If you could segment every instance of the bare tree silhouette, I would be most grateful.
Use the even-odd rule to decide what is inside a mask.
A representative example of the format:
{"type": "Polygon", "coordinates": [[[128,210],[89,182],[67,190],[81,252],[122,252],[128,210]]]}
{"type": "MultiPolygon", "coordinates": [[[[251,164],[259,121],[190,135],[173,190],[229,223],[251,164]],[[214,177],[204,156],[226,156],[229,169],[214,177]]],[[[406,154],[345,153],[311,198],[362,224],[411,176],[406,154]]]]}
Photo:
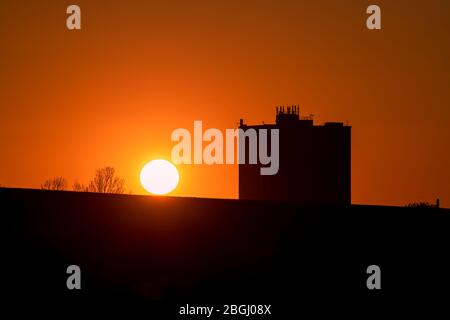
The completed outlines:
{"type": "Polygon", "coordinates": [[[433,204],[431,204],[428,202],[414,202],[406,205],[406,207],[413,208],[438,208],[438,206],[433,204]]]}
{"type": "Polygon", "coordinates": [[[66,190],[67,182],[65,178],[61,177],[54,177],[56,178],[51,178],[47,180],[42,184],[41,185],[41,189],[46,190],[52,190],[61,191],[66,190]]]}
{"type": "Polygon", "coordinates": [[[97,168],[94,178],[87,186],[78,182],[75,182],[72,187],[74,191],[85,192],[108,193],[123,194],[125,191],[125,181],[123,178],[117,177],[115,173],[115,169],[111,167],[106,167],[98,169],[97,168]]]}
{"type": "Polygon", "coordinates": [[[73,184],[72,189],[73,191],[80,192],[89,192],[89,188],[83,184],[82,184],[77,181],[73,184]]]}

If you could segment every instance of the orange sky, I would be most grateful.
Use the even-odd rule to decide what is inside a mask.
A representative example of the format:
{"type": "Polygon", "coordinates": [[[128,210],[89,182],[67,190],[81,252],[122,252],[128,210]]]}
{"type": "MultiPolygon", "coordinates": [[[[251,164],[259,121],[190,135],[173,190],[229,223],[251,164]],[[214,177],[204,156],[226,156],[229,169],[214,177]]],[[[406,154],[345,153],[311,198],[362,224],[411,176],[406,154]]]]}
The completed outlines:
{"type": "MultiPolygon", "coordinates": [[[[75,179],[85,182],[92,178],[95,168],[113,165],[135,193],[146,193],[139,183],[139,170],[147,161],[159,157],[169,158],[172,145],[169,134],[178,127],[192,128],[194,120],[203,120],[204,128],[234,128],[241,117],[249,124],[274,121],[274,106],[299,103],[301,114],[315,114],[316,123],[348,120],[352,128],[352,203],[404,205],[414,201],[433,201],[439,196],[443,206],[450,206],[450,58],[449,23],[450,1],[376,1],[382,10],[382,31],[368,31],[365,26],[365,10],[371,1],[215,1],[124,1],[29,1],[1,0],[0,9],[0,184],[12,187],[38,188],[45,179],[55,176],[66,176],[71,186],[75,179]],[[82,9],[82,31],[68,31],[65,26],[66,6],[77,3],[82,9]]],[[[193,166],[180,166],[181,181],[174,195],[237,198],[237,166],[193,166]]]]}

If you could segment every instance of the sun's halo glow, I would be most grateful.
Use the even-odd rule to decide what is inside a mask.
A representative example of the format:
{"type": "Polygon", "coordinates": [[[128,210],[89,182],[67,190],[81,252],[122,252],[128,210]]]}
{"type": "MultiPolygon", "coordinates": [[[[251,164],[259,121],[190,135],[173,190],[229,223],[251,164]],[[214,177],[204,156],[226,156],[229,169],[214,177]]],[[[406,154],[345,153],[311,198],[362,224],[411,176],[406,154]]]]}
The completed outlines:
{"type": "Polygon", "coordinates": [[[157,159],[149,162],[143,167],[140,173],[140,180],[141,184],[145,190],[153,194],[159,195],[163,195],[168,193],[174,190],[178,184],[179,180],[179,175],[178,171],[174,165],[170,162],[166,160],[161,159],[157,159]]]}

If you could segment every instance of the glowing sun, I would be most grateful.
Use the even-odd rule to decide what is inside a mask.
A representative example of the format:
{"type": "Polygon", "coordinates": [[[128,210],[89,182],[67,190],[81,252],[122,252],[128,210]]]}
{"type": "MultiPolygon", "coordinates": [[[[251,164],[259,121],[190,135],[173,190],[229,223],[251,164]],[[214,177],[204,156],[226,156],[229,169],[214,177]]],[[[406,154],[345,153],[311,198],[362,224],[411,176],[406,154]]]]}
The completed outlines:
{"type": "Polygon", "coordinates": [[[142,169],[140,173],[140,181],[145,190],[153,194],[160,195],[166,194],[170,192],[175,189],[178,184],[179,180],[179,174],[175,166],[171,162],[160,159],[156,159],[158,160],[153,160],[146,164],[142,169]]]}

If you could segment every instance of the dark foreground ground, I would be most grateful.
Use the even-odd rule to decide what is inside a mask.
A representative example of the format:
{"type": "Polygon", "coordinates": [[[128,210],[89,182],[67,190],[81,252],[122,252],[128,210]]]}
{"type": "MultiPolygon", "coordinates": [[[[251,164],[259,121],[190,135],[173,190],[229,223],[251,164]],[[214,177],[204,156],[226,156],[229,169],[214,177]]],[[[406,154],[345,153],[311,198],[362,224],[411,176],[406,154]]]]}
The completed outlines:
{"type": "Polygon", "coordinates": [[[178,314],[181,306],[215,306],[214,319],[301,319],[304,312],[340,314],[357,313],[362,318],[376,311],[383,314],[392,308],[410,310],[421,307],[444,308],[450,303],[450,209],[419,209],[371,206],[353,206],[349,208],[307,207],[267,202],[97,194],[16,189],[0,189],[0,208],[5,245],[2,255],[2,289],[5,305],[18,312],[31,309],[38,314],[63,307],[70,311],[95,310],[106,313],[124,311],[130,313],[139,310],[142,319],[207,319],[206,316],[182,316],[178,314]],[[271,304],[271,316],[252,316],[223,315],[224,304],[271,304]],[[68,290],[66,286],[66,267],[73,264],[81,267],[82,290],[68,290]],[[381,268],[381,290],[368,290],[366,268],[373,263],[381,268]]]}

